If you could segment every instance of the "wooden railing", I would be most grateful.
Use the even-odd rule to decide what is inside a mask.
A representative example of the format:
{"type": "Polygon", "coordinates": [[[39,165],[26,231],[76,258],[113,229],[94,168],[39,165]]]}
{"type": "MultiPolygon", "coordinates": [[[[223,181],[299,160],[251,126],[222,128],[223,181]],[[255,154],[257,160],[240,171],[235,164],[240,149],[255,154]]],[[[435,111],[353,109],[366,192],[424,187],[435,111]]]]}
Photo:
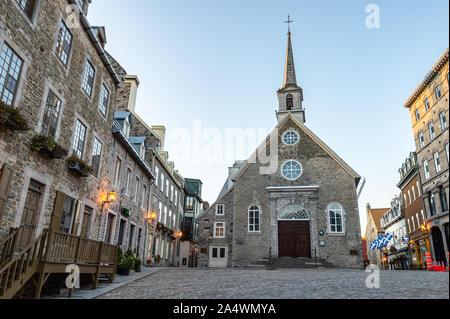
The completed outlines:
{"type": "Polygon", "coordinates": [[[64,233],[51,231],[50,242],[48,243],[49,251],[45,261],[52,263],[78,264],[85,265],[108,265],[112,266],[116,264],[116,253],[117,247],[112,245],[64,233]]]}
{"type": "Polygon", "coordinates": [[[18,245],[19,240],[18,239],[20,230],[18,229],[20,228],[11,228],[9,234],[4,240],[0,241],[0,266],[1,266],[7,262],[13,257],[18,245]]]}
{"type": "Polygon", "coordinates": [[[36,273],[42,255],[44,250],[46,240],[49,232],[45,230],[41,235],[26,247],[21,252],[0,268],[0,298],[12,298],[17,291],[36,273]]]}

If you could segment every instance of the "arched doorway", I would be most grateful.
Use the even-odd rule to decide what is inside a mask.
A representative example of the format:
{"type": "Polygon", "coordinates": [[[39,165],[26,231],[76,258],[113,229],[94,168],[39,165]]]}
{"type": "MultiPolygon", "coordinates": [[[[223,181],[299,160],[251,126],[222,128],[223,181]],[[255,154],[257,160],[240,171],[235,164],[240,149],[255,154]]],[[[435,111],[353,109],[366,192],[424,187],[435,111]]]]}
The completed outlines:
{"type": "Polygon", "coordinates": [[[441,231],[438,227],[435,227],[431,229],[431,231],[435,256],[436,261],[441,262],[443,262],[446,266],[446,259],[444,246],[443,239],[441,231]]]}
{"type": "Polygon", "coordinates": [[[278,215],[278,241],[279,257],[291,257],[295,258],[302,257],[306,257],[311,258],[310,227],[310,220],[308,212],[303,207],[294,204],[285,206],[278,215]]]}

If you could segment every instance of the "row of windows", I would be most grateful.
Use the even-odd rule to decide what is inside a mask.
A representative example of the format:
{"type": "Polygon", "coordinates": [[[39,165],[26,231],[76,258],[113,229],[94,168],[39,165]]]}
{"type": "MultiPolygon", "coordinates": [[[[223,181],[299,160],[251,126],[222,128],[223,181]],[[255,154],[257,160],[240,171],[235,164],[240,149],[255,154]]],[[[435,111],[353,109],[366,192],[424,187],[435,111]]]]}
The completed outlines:
{"type": "MultiPolygon", "coordinates": [[[[439,152],[436,152],[433,154],[434,164],[436,174],[440,173],[442,170],[441,163],[439,155],[439,152]]],[[[430,179],[431,176],[429,167],[428,160],[424,160],[423,165],[423,166],[425,177],[426,180],[430,179]]],[[[447,143],[445,144],[445,148],[447,159],[447,163],[449,160],[449,143],[447,143]]]]}
{"type": "MultiPolygon", "coordinates": [[[[417,213],[416,215],[411,217],[407,219],[408,225],[408,229],[410,234],[414,232],[415,231],[420,229],[422,224],[419,219],[419,214],[417,213]]],[[[426,219],[424,212],[424,210],[421,210],[422,221],[423,223],[426,219]]]]}
{"type": "MultiPolygon", "coordinates": [[[[445,115],[445,111],[442,111],[439,116],[440,120],[441,129],[442,133],[448,127],[447,120],[445,115]]],[[[431,141],[436,137],[435,128],[434,129],[434,124],[435,123],[431,122],[428,125],[428,129],[430,140],[431,141]]],[[[420,148],[423,149],[425,146],[424,134],[421,130],[418,134],[420,148]]]]}
{"type": "MultiPolygon", "coordinates": [[[[436,85],[434,89],[434,92],[435,102],[439,100],[440,99],[442,95],[441,93],[441,89],[440,85],[436,85]]],[[[430,102],[428,97],[424,100],[425,112],[427,112],[430,108],[430,102]]],[[[418,107],[415,111],[415,117],[416,121],[419,121],[421,116],[420,115],[420,111],[418,107]]],[[[449,83],[449,73],[447,73],[447,83],[449,83]]]]}
{"type": "MultiPolygon", "coordinates": [[[[177,222],[177,218],[176,213],[175,213],[166,206],[160,201],[159,201],[157,213],[158,215],[158,222],[159,222],[171,228],[171,227],[176,228],[178,227],[177,222]]],[[[154,211],[156,208],[156,204],[157,200],[155,196],[153,198],[154,207],[154,211]]]]}
{"type": "MultiPolygon", "coordinates": [[[[418,197],[416,197],[416,192],[414,184],[409,191],[408,189],[406,194],[406,192],[403,194],[404,198],[404,202],[405,208],[412,204],[418,197]],[[408,204],[408,200],[409,198],[409,202],[408,204]],[[407,196],[408,194],[408,198],[407,196]]],[[[418,192],[418,196],[421,196],[421,189],[419,185],[419,183],[417,180],[416,185],[418,192]]]]}
{"type": "Polygon", "coordinates": [[[162,173],[162,171],[160,175],[159,167],[155,165],[155,178],[156,176],[155,185],[157,187],[159,187],[160,191],[172,202],[176,205],[178,205],[179,193],[177,189],[175,188],[174,184],[170,183],[169,179],[164,175],[166,174],[162,173]]]}
{"type": "MultiPolygon", "coordinates": [[[[327,210],[328,210],[328,229],[330,233],[344,233],[345,231],[344,212],[343,207],[339,204],[334,203],[330,205],[327,210]]],[[[253,232],[257,233],[261,232],[261,210],[259,206],[254,205],[248,208],[248,232],[253,232]]],[[[214,229],[213,233],[215,238],[225,238],[225,222],[216,222],[214,225],[214,229]]],[[[301,211],[298,215],[296,211],[292,216],[295,218],[287,219],[285,220],[309,220],[309,214],[305,211],[301,211]]],[[[225,212],[225,204],[216,204],[216,215],[220,216],[224,216],[225,212]]]]}

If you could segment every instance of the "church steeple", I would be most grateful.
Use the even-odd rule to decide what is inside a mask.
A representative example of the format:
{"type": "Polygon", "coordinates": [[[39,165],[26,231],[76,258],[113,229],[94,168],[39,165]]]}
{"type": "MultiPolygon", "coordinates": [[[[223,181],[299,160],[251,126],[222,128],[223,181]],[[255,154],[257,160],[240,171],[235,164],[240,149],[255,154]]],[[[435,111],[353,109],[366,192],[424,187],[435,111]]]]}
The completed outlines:
{"type": "Polygon", "coordinates": [[[278,111],[276,112],[278,121],[281,122],[290,113],[296,117],[301,123],[305,123],[305,117],[304,110],[302,105],[303,101],[303,93],[302,88],[297,85],[295,66],[292,46],[290,24],[293,22],[288,15],[288,20],[285,22],[289,24],[287,49],[285,65],[283,85],[281,89],[277,92],[279,103],[278,111]]]}
{"type": "Polygon", "coordinates": [[[284,77],[283,88],[284,88],[289,85],[293,85],[297,86],[296,76],[295,69],[293,53],[291,38],[291,33],[289,29],[288,36],[287,52],[286,59],[284,77]]]}

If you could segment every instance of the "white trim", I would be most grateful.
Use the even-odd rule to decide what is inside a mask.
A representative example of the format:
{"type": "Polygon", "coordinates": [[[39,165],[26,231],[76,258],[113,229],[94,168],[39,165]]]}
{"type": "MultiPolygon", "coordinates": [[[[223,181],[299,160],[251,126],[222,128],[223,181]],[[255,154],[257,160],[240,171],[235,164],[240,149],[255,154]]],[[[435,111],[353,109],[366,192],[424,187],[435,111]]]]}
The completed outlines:
{"type": "Polygon", "coordinates": [[[214,223],[213,236],[215,238],[225,238],[226,234],[226,225],[225,221],[221,222],[216,222],[214,223]],[[216,236],[217,223],[218,224],[223,224],[223,231],[224,235],[222,236],[216,236]]]}
{"type": "Polygon", "coordinates": [[[216,204],[215,207],[215,215],[218,216],[224,216],[225,214],[225,204],[216,204]],[[219,214],[218,211],[218,207],[221,206],[222,206],[222,214],[219,214]]]}
{"type": "Polygon", "coordinates": [[[300,139],[300,134],[294,130],[290,129],[287,130],[283,133],[281,137],[283,144],[284,144],[288,146],[293,146],[297,145],[300,141],[301,137],[300,139]],[[297,142],[293,144],[289,144],[285,142],[285,135],[289,133],[294,133],[296,134],[298,139],[297,138],[297,142]]]}
{"type": "MultiPolygon", "coordinates": [[[[248,207],[247,214],[247,226],[248,233],[253,233],[251,234],[257,233],[261,233],[261,222],[262,210],[260,206],[258,205],[251,205],[248,207]],[[258,226],[259,230],[258,231],[254,230],[250,230],[250,209],[254,207],[256,207],[258,210],[258,221],[259,219],[258,226]]],[[[256,225],[254,222],[253,227],[256,225]]]]}
{"type": "Polygon", "coordinates": [[[319,190],[320,186],[315,185],[307,186],[302,186],[298,185],[300,186],[271,186],[266,188],[269,192],[278,191],[315,191],[319,190]]]}
{"type": "Polygon", "coordinates": [[[345,234],[346,232],[346,212],[342,204],[341,204],[337,202],[333,202],[329,204],[328,205],[326,209],[327,223],[327,233],[330,234],[345,234]],[[331,231],[330,216],[330,207],[334,205],[338,205],[341,209],[341,211],[342,217],[341,215],[342,223],[342,231],[340,232],[335,231],[331,231]]]}
{"type": "Polygon", "coordinates": [[[289,181],[295,181],[299,179],[303,175],[304,171],[304,169],[301,163],[296,160],[292,159],[289,159],[282,164],[280,168],[280,173],[283,178],[289,181]],[[300,167],[301,171],[299,176],[295,178],[287,178],[283,173],[283,168],[288,162],[293,162],[297,163],[300,167]]]}

